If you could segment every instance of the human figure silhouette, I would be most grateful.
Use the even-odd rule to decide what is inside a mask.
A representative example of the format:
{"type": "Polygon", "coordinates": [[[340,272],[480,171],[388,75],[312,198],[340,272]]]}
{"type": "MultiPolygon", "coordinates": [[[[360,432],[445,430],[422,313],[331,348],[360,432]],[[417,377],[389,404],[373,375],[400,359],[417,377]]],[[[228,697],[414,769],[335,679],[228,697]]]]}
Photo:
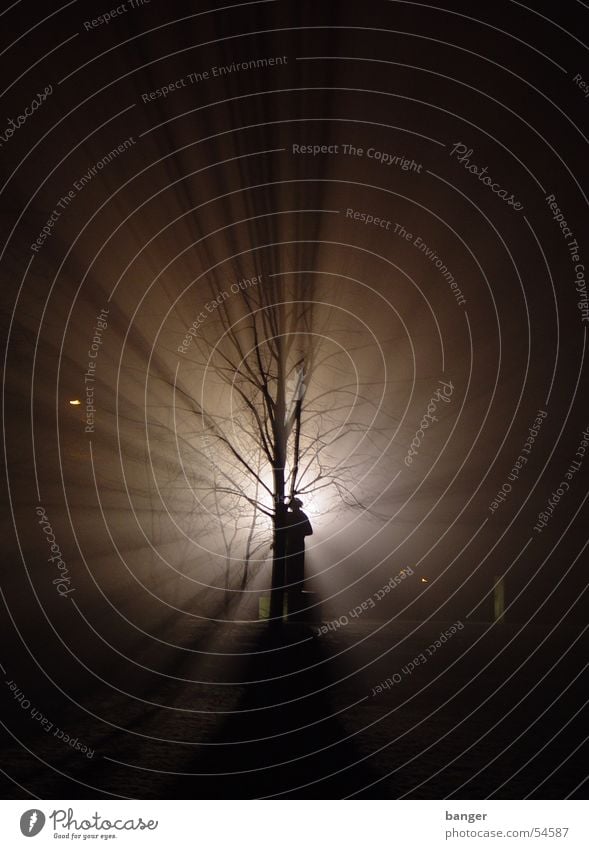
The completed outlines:
{"type": "Polygon", "coordinates": [[[292,498],[289,504],[286,545],[286,582],[289,592],[301,592],[303,588],[305,575],[304,569],[305,547],[305,537],[313,534],[312,526],[307,516],[302,510],[302,501],[297,498],[292,498]]]}

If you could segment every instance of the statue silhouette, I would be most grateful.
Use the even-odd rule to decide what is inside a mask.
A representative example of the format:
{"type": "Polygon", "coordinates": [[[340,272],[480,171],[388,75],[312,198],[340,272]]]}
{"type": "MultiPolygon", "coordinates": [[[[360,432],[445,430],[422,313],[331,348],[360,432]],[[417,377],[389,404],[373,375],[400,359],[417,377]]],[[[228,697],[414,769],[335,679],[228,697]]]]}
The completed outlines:
{"type": "Polygon", "coordinates": [[[290,500],[286,536],[286,585],[289,592],[302,592],[304,584],[305,572],[304,562],[305,554],[305,537],[313,534],[312,526],[307,516],[302,510],[302,501],[296,497],[290,500]]]}

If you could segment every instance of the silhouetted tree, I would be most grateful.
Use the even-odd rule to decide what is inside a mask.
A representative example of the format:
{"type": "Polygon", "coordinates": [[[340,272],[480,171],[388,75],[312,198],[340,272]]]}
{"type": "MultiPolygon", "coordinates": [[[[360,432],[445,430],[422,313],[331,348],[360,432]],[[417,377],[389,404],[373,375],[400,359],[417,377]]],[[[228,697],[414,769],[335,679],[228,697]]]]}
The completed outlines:
{"type": "Polygon", "coordinates": [[[360,383],[353,362],[354,354],[366,348],[366,337],[358,330],[353,316],[318,297],[308,276],[291,276],[284,280],[264,278],[209,291],[197,321],[187,325],[187,336],[179,348],[180,360],[173,382],[175,409],[182,409],[196,424],[191,435],[183,435],[192,453],[192,463],[198,465],[198,485],[195,492],[203,508],[218,517],[225,546],[233,547],[240,538],[246,545],[244,576],[255,541],[265,529],[272,537],[272,572],[271,617],[281,617],[283,598],[286,514],[286,500],[295,496],[321,498],[323,506],[363,506],[359,495],[369,456],[375,451],[375,387],[383,381],[360,383]]]}

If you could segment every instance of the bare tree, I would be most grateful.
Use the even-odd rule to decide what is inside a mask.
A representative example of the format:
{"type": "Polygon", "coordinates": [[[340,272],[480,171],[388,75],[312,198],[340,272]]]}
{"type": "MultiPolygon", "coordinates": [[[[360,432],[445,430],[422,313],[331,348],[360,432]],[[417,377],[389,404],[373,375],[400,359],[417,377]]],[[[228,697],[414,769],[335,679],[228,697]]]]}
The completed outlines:
{"type": "Polygon", "coordinates": [[[226,550],[232,549],[239,539],[246,543],[244,582],[247,578],[247,566],[263,532],[272,537],[271,618],[278,619],[282,616],[287,498],[320,494],[323,504],[362,506],[360,494],[369,456],[374,454],[376,391],[383,379],[361,383],[354,365],[354,354],[366,347],[366,338],[355,324],[355,318],[332,303],[319,299],[309,277],[293,275],[284,279],[245,278],[226,287],[210,288],[203,307],[178,349],[182,355],[173,383],[175,409],[182,409],[195,428],[184,436],[199,471],[198,493],[203,509],[211,511],[220,521],[226,550]]]}

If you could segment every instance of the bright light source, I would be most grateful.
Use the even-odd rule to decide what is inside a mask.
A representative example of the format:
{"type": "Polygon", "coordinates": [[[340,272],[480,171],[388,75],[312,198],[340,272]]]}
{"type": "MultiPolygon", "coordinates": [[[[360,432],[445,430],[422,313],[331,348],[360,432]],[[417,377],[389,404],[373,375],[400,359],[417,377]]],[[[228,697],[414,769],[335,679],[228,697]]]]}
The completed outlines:
{"type": "Polygon", "coordinates": [[[427,583],[430,581],[427,578],[423,577],[421,579],[422,584],[423,583],[427,583]]]}
{"type": "Polygon", "coordinates": [[[78,399],[73,399],[69,401],[69,404],[73,406],[80,406],[82,402],[78,399]]]}

